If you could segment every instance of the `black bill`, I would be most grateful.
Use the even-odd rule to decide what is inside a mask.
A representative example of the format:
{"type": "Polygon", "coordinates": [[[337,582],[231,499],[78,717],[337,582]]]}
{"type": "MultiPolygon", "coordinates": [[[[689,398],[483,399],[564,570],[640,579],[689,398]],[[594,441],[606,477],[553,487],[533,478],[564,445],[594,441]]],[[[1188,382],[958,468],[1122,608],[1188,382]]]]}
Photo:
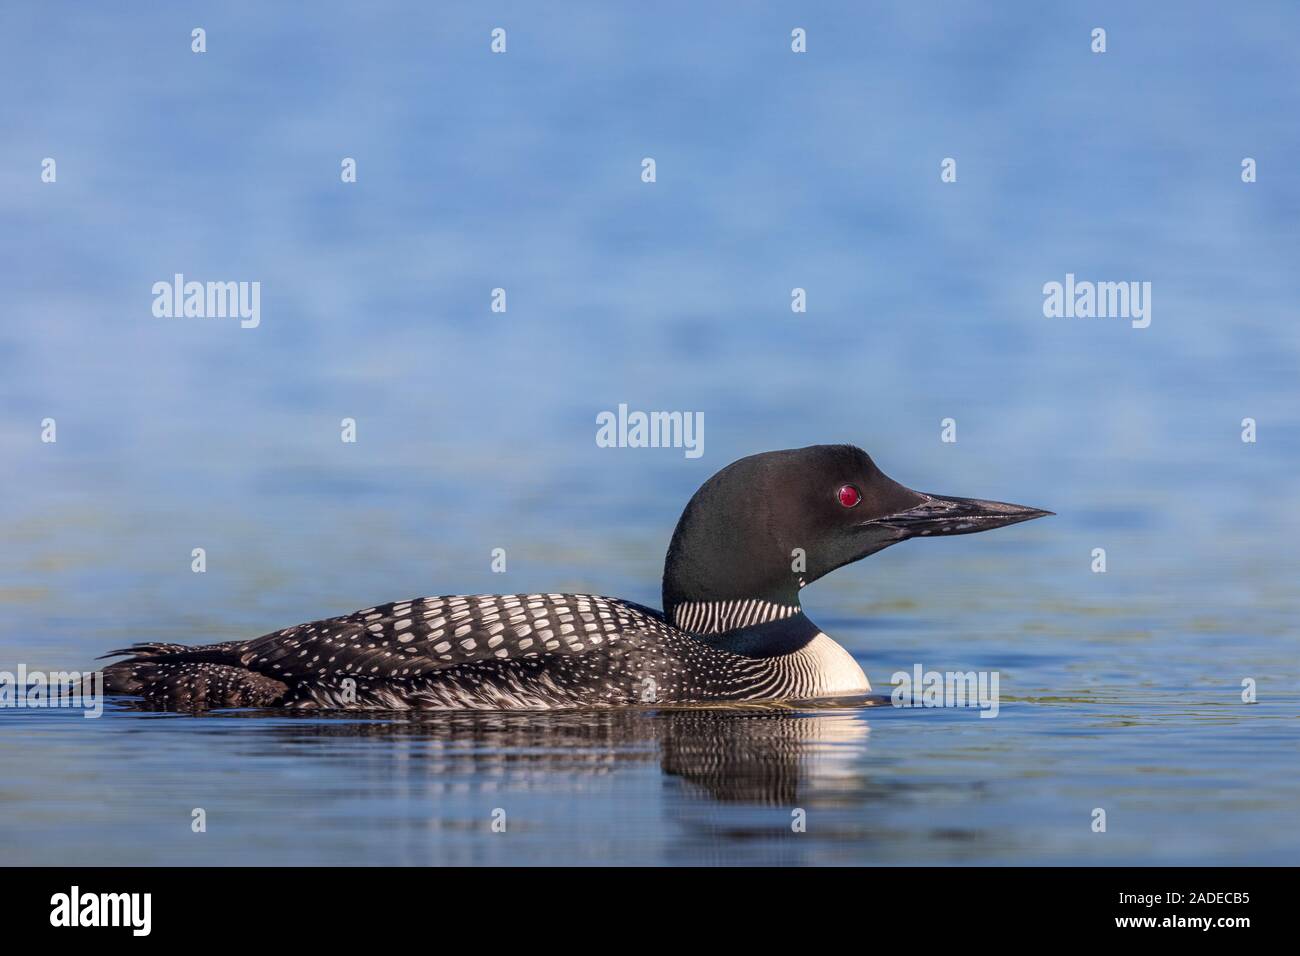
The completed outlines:
{"type": "Polygon", "coordinates": [[[872,520],[868,523],[892,529],[906,537],[966,534],[984,531],[1054,514],[1050,511],[1008,503],[965,498],[947,497],[918,493],[924,500],[908,510],[872,520]]]}

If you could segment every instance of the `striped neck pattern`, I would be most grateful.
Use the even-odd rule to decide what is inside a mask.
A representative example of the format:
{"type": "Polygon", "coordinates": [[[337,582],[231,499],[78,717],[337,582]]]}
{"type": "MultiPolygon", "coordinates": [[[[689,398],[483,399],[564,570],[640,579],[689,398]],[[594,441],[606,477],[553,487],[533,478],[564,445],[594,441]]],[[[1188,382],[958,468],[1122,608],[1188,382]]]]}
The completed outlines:
{"type": "Polygon", "coordinates": [[[792,617],[801,613],[800,605],[786,605],[759,599],[738,599],[723,601],[695,602],[690,601],[677,604],[672,611],[672,623],[681,630],[700,635],[718,634],[792,617]]]}

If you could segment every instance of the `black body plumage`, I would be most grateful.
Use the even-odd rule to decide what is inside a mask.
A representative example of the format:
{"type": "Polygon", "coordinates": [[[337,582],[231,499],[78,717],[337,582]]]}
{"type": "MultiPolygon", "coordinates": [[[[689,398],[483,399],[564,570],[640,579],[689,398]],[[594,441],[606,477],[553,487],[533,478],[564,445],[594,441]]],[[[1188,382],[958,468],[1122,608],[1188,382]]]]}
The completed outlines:
{"type": "Polygon", "coordinates": [[[191,648],[169,645],[127,650],[136,657],[106,669],[109,692],[132,693],[157,704],[185,706],[272,706],[377,709],[434,709],[457,708],[524,709],[716,700],[721,701],[797,697],[817,690],[804,674],[784,672],[771,656],[747,656],[719,648],[666,623],[658,612],[627,602],[595,596],[556,594],[429,597],[397,602],[282,630],[248,641],[191,648]]]}

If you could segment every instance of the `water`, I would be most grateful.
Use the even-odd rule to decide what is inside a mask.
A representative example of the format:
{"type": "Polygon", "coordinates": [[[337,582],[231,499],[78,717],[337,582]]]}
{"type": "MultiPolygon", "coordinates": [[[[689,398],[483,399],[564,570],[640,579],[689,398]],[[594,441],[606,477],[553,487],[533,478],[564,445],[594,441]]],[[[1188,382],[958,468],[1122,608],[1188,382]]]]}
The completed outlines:
{"type": "Polygon", "coordinates": [[[1050,507],[1059,516],[978,536],[909,542],[835,573],[804,592],[808,614],[855,654],[880,692],[895,670],[998,670],[1001,713],[868,707],[346,718],[244,712],[204,716],[0,710],[0,863],[1299,863],[1300,563],[1296,183],[1286,165],[1300,150],[1294,8],[1179,5],[1180,15],[1105,4],[1086,20],[1033,6],[897,5],[867,14],[845,6],[805,16],[810,54],[788,54],[789,13],[587,9],[570,21],[506,6],[511,52],[491,58],[484,17],[467,8],[340,7],[310,21],[252,5],[45,15],[6,7],[0,31],[0,204],[0,409],[0,669],[70,670],[132,640],[228,640],[420,593],[574,590],[657,604],[662,555],[679,510],[699,482],[735,457],[770,448],[852,440],[913,488],[1050,507]],[[152,317],[149,286],[174,274],[263,282],[261,327],[152,317]],[[1153,282],[1153,324],[1043,318],[1041,286],[1066,276],[1153,282]],[[618,406],[705,412],[705,454],[595,447],[595,415],[618,406]],[[1111,51],[1088,53],[1088,30],[1108,27],[1111,51]],[[357,184],[338,183],[340,156],[358,157],[357,184]],[[188,52],[193,25],[209,29],[209,53],[188,52]],[[1260,182],[1240,183],[1241,157],[1259,159],[1260,182]],[[958,183],[938,183],[942,157],[958,158],[958,183]],[[58,184],[38,181],[43,156],[58,158],[58,184]],[[792,287],[808,288],[809,313],[789,312],[792,287]],[[487,311],[492,288],[508,289],[508,313],[487,311]],[[658,159],[659,182],[639,182],[643,156],[658,159]],[[339,442],[341,418],[358,420],[358,443],[339,442]],[[957,419],[957,444],[938,441],[942,418],[957,419]],[[43,418],[57,419],[58,443],[38,441],[43,418]],[[508,573],[489,571],[494,547],[507,549],[508,573]],[[207,573],[189,571],[194,547],[207,549],[207,573]],[[1258,442],[1239,440],[1246,416],[1258,420],[1258,442]],[[1091,572],[1093,548],[1106,549],[1107,573],[1091,572]]]}

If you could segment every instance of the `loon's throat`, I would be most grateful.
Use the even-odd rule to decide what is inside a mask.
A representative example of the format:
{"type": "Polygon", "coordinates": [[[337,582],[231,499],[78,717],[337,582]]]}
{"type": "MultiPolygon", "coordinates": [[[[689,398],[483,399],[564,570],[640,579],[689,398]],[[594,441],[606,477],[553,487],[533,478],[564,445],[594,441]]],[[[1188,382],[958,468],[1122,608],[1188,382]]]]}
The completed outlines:
{"type": "Polygon", "coordinates": [[[675,625],[714,647],[751,657],[775,657],[793,653],[804,647],[820,633],[820,629],[806,616],[798,605],[785,605],[762,601],[692,602],[674,607],[671,619],[675,625]]]}
{"type": "Polygon", "coordinates": [[[671,622],[680,629],[699,636],[718,635],[756,626],[789,619],[802,615],[802,608],[797,604],[787,604],[757,598],[719,601],[684,601],[672,607],[668,616],[671,622]]]}

